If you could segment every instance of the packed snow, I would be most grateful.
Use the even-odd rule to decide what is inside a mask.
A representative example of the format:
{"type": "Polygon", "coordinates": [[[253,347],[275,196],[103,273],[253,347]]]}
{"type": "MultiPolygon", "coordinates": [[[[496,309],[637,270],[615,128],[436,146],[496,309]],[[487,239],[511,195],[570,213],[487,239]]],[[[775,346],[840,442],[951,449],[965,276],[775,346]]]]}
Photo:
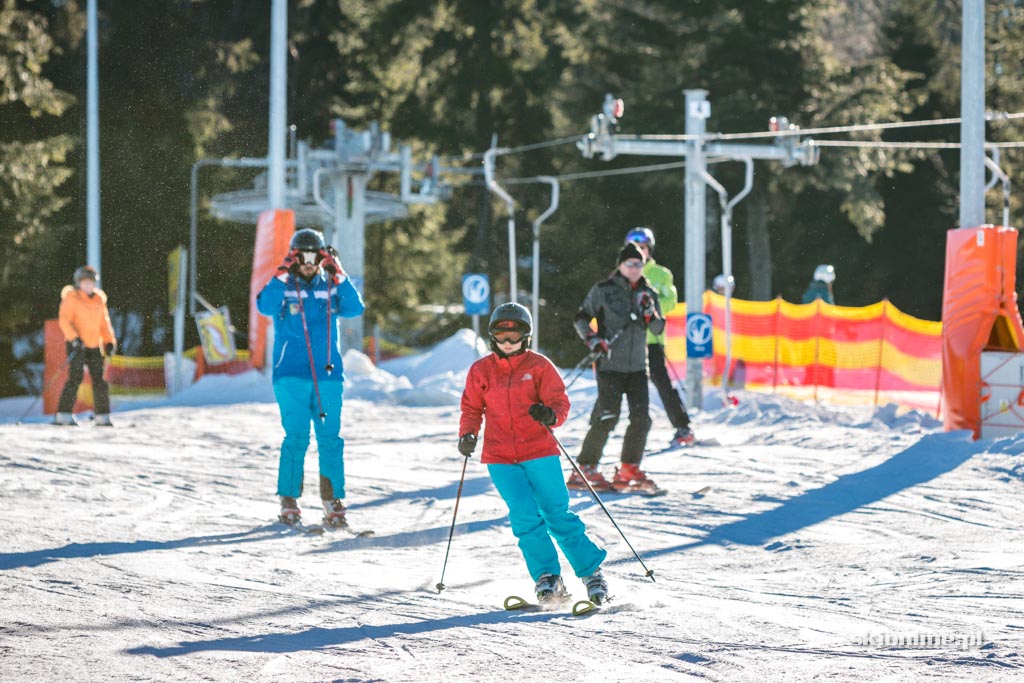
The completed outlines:
{"type": "MultiPolygon", "coordinates": [[[[505,507],[476,457],[469,462],[444,582],[448,589],[437,593],[464,458],[456,451],[458,399],[467,366],[485,350],[467,332],[426,353],[374,367],[364,355],[348,354],[344,433],[351,524],[376,534],[362,539],[341,531],[309,536],[275,524],[277,453],[283,435],[269,381],[259,373],[206,377],[172,398],[115,402],[114,427],[54,428],[34,409],[22,425],[15,421],[31,407],[28,399],[0,401],[0,681],[194,680],[329,681],[478,681],[843,680],[1020,680],[1024,601],[1024,436],[973,442],[967,432],[942,433],[941,424],[924,413],[814,405],[767,394],[738,392],[739,405],[725,409],[712,389],[693,423],[700,442],[689,450],[658,452],[673,433],[655,399],[645,470],[670,493],[658,499],[610,494],[603,501],[657,581],[653,582],[590,494],[574,492],[571,505],[610,554],[605,569],[614,599],[605,610],[578,618],[566,611],[523,613],[502,610],[506,595],[529,597],[533,588],[508,525],[505,507]]],[[[571,421],[556,432],[574,456],[586,430],[596,388],[589,372],[571,387],[571,421]]],[[[304,517],[319,521],[315,444],[307,458],[304,517]]],[[[609,474],[617,460],[624,424],[619,425],[601,464],[609,474]]],[[[568,586],[582,598],[582,583],[567,576],[568,586]]]]}

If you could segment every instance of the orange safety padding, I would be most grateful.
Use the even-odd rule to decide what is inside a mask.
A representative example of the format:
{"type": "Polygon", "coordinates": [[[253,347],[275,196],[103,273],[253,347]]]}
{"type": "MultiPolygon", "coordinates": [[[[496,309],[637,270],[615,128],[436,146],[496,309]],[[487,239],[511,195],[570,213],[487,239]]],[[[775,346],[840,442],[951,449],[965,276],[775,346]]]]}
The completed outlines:
{"type": "Polygon", "coordinates": [[[249,340],[249,348],[252,367],[261,369],[265,366],[267,333],[271,320],[258,312],[256,305],[257,295],[276,272],[277,268],[288,252],[290,240],[295,230],[294,212],[290,210],[274,209],[262,212],[257,225],[252,274],[250,283],[249,340]]]}
{"type": "MultiPolygon", "coordinates": [[[[64,334],[61,330],[58,319],[51,319],[44,322],[43,414],[56,414],[60,396],[68,377],[68,368],[64,334]]],[[[92,409],[92,385],[89,370],[85,367],[83,380],[80,385],[73,409],[74,413],[92,409]]]]}
{"type": "Polygon", "coordinates": [[[982,350],[1020,351],[1024,334],[1015,288],[1017,229],[1000,226],[984,225],[979,227],[949,230],[947,234],[946,260],[943,305],[943,332],[942,339],[943,361],[942,390],[944,406],[944,426],[946,430],[971,429],[977,439],[980,435],[980,399],[981,395],[980,356],[982,350]]]}

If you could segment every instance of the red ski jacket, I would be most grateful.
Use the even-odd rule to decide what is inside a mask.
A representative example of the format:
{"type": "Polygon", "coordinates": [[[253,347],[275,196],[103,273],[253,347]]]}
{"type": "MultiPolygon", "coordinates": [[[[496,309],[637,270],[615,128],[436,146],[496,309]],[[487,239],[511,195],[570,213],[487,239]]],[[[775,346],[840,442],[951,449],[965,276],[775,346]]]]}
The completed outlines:
{"type": "Polygon", "coordinates": [[[485,464],[509,464],[559,454],[557,443],[548,429],[531,418],[527,412],[533,403],[543,403],[554,411],[556,418],[554,427],[563,424],[567,418],[570,406],[563,381],[556,368],[545,356],[527,350],[521,354],[503,359],[494,352],[474,363],[470,368],[461,402],[460,436],[471,433],[477,435],[486,414],[481,462],[485,464]]]}

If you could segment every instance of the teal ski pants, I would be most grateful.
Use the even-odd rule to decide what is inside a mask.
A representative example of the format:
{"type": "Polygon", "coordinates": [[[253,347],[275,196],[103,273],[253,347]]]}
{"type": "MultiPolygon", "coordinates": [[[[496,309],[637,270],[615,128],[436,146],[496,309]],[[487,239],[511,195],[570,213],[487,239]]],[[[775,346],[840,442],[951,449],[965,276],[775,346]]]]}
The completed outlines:
{"type": "Polygon", "coordinates": [[[531,576],[535,582],[543,573],[561,575],[559,559],[552,538],[556,541],[577,577],[589,576],[601,565],[608,553],[586,535],[585,525],[577,515],[569,510],[569,495],[563,478],[558,455],[552,455],[515,464],[489,464],[488,469],[493,482],[508,507],[510,524],[531,576]]]}
{"type": "Polygon", "coordinates": [[[282,377],[274,381],[273,386],[276,400],[279,406],[285,437],[281,446],[277,490],[277,495],[298,498],[302,491],[304,461],[310,442],[310,422],[315,432],[319,454],[319,469],[321,477],[328,479],[333,489],[333,498],[345,498],[344,453],[344,441],[340,434],[344,381],[319,382],[319,392],[326,417],[322,422],[319,418],[320,409],[312,379],[292,377],[282,377]]]}

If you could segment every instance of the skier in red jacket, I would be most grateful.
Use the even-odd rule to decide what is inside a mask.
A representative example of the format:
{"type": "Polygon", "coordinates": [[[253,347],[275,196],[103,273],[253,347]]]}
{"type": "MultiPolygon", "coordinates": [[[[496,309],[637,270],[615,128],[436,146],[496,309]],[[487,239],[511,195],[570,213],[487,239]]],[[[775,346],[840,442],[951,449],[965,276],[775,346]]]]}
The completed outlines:
{"type": "Polygon", "coordinates": [[[493,483],[508,507],[510,524],[536,587],[537,598],[542,602],[568,599],[553,538],[585,586],[590,600],[598,604],[606,600],[608,588],[600,568],[607,554],[588,537],[583,521],[569,509],[569,497],[560,465],[558,445],[550,429],[565,423],[570,405],[563,382],[556,368],[546,357],[528,349],[533,323],[528,309],[515,303],[505,303],[493,310],[488,327],[492,353],[472,364],[461,401],[459,452],[468,457],[474,452],[480,428],[486,415],[481,463],[486,464],[493,483]]]}

